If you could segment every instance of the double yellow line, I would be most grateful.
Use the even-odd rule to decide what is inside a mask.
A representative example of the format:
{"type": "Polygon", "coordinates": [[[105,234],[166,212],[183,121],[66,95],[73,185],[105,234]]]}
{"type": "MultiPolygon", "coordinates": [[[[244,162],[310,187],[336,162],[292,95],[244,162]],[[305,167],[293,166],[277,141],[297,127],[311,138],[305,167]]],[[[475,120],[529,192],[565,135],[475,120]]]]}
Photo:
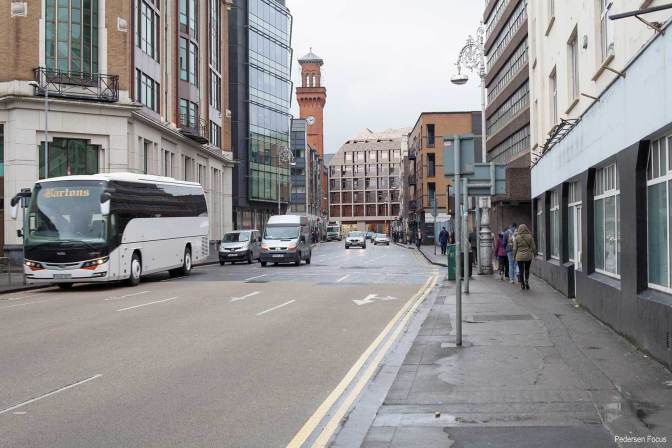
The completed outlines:
{"type": "Polygon", "coordinates": [[[287,448],[300,448],[316,430],[318,426],[330,410],[346,391],[371,356],[375,354],[368,367],[359,378],[355,385],[322,429],[312,447],[317,448],[326,447],[329,441],[337,429],[341,421],[356,399],[372,377],[383,358],[392,346],[416,309],[425,299],[436,283],[438,276],[434,275],[429,278],[416,294],[404,305],[345,375],[336,387],[322,403],[289,443],[287,448]],[[378,349],[383,343],[382,348],[378,349]]]}

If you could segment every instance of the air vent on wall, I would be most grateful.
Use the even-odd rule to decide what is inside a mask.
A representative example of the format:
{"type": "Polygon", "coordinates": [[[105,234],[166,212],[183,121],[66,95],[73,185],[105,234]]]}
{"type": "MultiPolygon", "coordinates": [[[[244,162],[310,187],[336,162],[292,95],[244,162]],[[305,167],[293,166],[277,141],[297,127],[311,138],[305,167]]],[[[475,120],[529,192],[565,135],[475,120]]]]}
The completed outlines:
{"type": "Polygon", "coordinates": [[[117,27],[118,31],[123,32],[127,32],[128,30],[128,21],[120,17],[118,17],[117,20],[117,27]]]}
{"type": "Polygon", "coordinates": [[[11,17],[26,17],[27,15],[27,2],[19,1],[12,1],[10,7],[10,11],[11,17]]]}

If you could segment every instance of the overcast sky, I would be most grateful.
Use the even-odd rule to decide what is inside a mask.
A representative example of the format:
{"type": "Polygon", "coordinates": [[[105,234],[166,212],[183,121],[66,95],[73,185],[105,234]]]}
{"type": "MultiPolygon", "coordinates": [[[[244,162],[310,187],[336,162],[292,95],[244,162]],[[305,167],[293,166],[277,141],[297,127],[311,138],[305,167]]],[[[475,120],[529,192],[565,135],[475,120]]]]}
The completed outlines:
{"type": "MultiPolygon", "coordinates": [[[[325,61],[323,68],[323,84],[327,89],[327,102],[325,110],[325,153],[335,153],[345,141],[367,127],[375,131],[395,127],[412,127],[422,111],[480,110],[480,96],[479,81],[475,74],[464,87],[450,84],[450,76],[455,73],[454,62],[468,35],[475,33],[482,16],[485,0],[286,0],[294,18],[292,45],[294,49],[293,79],[296,86],[300,84],[300,70],[296,60],[308,52],[310,48],[325,61]]],[[[293,114],[298,117],[298,107],[293,94],[293,114]]]]}

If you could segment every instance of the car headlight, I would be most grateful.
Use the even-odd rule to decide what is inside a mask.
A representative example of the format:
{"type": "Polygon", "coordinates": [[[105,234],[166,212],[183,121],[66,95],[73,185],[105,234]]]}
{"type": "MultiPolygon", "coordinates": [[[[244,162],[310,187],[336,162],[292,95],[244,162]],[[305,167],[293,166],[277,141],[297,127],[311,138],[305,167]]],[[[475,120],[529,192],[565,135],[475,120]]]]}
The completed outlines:
{"type": "Polygon", "coordinates": [[[44,268],[42,264],[38,262],[30,261],[26,260],[24,263],[26,267],[30,268],[33,271],[41,270],[44,269],[44,268]]]}
{"type": "Polygon", "coordinates": [[[296,250],[297,246],[295,243],[292,243],[287,246],[287,250],[291,252],[296,250]]]}
{"type": "Polygon", "coordinates": [[[109,257],[103,257],[84,262],[81,267],[83,269],[94,270],[99,266],[105,264],[108,260],[109,262],[109,257]]]}
{"type": "Polygon", "coordinates": [[[270,250],[270,247],[266,244],[262,244],[261,249],[262,251],[266,252],[270,250]]]}

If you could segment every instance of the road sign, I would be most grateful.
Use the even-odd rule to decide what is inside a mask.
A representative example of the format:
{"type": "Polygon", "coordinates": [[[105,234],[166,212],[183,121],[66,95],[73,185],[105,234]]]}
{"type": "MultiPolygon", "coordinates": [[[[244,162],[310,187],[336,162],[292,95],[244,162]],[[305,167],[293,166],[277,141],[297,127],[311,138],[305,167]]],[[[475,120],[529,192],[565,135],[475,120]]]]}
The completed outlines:
{"type": "Polygon", "coordinates": [[[474,163],[474,173],[463,175],[468,181],[469,191],[469,195],[476,196],[499,196],[506,195],[506,165],[488,164],[474,163]],[[494,175],[494,189],[490,183],[493,182],[494,175]]]}
{"type": "Polygon", "coordinates": [[[460,174],[465,174],[472,173],[474,169],[475,157],[475,137],[471,134],[463,134],[465,135],[453,136],[448,136],[444,137],[444,174],[447,176],[455,176],[455,161],[454,152],[456,143],[456,139],[459,139],[460,155],[459,159],[461,167],[460,174]]]}

